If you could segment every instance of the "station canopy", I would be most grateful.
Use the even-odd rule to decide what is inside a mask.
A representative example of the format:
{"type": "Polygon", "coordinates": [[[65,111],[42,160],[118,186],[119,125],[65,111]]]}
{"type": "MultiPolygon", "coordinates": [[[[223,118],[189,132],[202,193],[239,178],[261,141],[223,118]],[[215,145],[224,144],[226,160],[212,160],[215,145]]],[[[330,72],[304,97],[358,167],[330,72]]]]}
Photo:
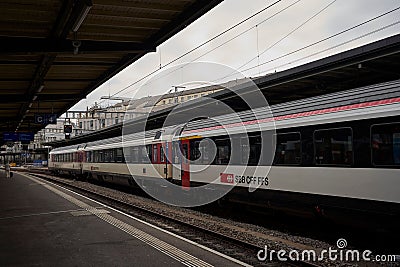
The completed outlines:
{"type": "Polygon", "coordinates": [[[176,0],[172,1],[156,0],[2,0],[0,4],[0,44],[0,144],[4,132],[36,132],[47,125],[35,122],[35,115],[48,114],[61,115],[89,93],[117,73],[149,52],[155,51],[157,46],[181,30],[221,2],[223,0],[176,0]]]}

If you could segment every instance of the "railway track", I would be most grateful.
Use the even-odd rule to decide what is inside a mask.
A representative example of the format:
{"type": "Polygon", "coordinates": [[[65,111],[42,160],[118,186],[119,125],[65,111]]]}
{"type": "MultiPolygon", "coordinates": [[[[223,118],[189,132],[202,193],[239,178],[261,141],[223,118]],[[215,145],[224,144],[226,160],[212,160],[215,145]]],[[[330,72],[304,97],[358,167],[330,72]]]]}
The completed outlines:
{"type": "MultiPolygon", "coordinates": [[[[30,175],[53,183],[64,187],[91,198],[103,203],[121,210],[131,215],[164,229],[177,234],[195,242],[213,249],[219,252],[230,256],[248,264],[254,266],[321,266],[314,263],[303,261],[293,261],[279,262],[275,256],[272,262],[262,262],[257,259],[257,252],[262,249],[258,243],[248,239],[240,238],[240,234],[232,237],[232,233],[227,233],[226,228],[221,227],[221,231],[196,223],[194,223],[202,218],[183,216],[176,216],[176,214],[170,214],[154,210],[142,205],[136,204],[131,201],[124,200],[112,195],[106,195],[84,186],[76,184],[72,181],[43,173],[29,172],[30,175]]],[[[290,247],[297,249],[310,249],[310,247],[274,236],[269,236],[261,235],[260,238],[265,238],[273,243],[285,243],[290,247]]],[[[230,231],[241,231],[233,226],[230,231]]]]}

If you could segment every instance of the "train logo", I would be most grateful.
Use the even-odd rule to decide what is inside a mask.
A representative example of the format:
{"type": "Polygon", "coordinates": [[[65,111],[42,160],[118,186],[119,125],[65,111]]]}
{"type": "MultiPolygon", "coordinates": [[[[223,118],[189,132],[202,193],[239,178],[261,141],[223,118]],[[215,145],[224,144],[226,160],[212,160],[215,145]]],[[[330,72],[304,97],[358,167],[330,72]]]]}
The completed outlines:
{"type": "Polygon", "coordinates": [[[220,173],[220,181],[223,183],[228,183],[233,184],[234,182],[234,174],[220,173]]]}

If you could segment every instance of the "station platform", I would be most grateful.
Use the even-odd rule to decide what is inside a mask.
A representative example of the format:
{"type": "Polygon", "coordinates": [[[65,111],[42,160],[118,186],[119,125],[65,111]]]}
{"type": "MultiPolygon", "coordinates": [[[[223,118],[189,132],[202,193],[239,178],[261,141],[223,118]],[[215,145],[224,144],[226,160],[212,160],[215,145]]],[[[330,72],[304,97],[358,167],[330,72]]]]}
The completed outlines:
{"type": "Polygon", "coordinates": [[[215,252],[141,221],[133,217],[67,190],[24,173],[15,173],[12,178],[5,178],[4,170],[0,172],[0,266],[243,266],[244,264],[229,257],[215,252]]]}

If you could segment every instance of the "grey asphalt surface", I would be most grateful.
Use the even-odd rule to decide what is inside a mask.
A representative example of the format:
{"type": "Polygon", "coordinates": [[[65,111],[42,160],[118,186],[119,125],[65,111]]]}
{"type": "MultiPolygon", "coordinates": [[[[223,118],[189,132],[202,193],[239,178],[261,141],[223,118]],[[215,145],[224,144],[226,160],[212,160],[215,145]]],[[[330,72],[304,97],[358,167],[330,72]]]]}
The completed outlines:
{"type": "MultiPolygon", "coordinates": [[[[17,173],[10,179],[6,179],[4,172],[0,170],[0,266],[185,266],[181,263],[141,241],[93,215],[81,215],[82,209],[39,184],[17,173]]],[[[238,266],[235,263],[160,231],[80,197],[74,195],[72,196],[94,207],[109,211],[111,216],[164,241],[206,262],[216,266],[238,266]]]]}

